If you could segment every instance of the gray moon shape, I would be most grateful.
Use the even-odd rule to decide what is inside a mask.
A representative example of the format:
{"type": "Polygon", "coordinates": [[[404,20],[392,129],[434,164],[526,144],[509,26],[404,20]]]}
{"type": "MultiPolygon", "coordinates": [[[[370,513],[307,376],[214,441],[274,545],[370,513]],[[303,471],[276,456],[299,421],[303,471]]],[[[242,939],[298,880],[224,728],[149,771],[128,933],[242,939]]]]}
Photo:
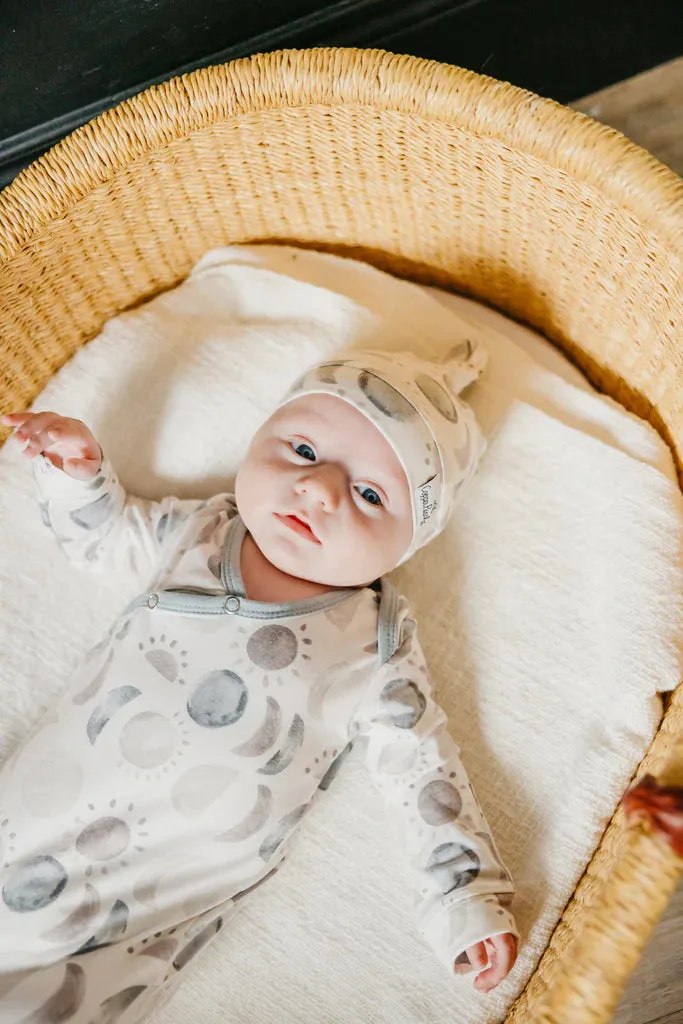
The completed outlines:
{"type": "Polygon", "coordinates": [[[207,765],[196,765],[186,771],[174,782],[171,793],[171,801],[175,809],[185,817],[191,820],[203,813],[214,801],[218,799],[237,778],[239,774],[236,770],[224,765],[207,765]]]}
{"type": "Polygon", "coordinates": [[[353,748],[350,742],[332,762],[322,777],[318,786],[318,789],[324,792],[328,790],[334,779],[338,773],[344,761],[353,748]]]}
{"type": "Polygon", "coordinates": [[[170,960],[174,955],[178,947],[178,943],[176,939],[170,937],[162,938],[148,946],[143,947],[139,949],[139,955],[154,957],[164,961],[170,960]]]}
{"type": "MultiPolygon", "coordinates": [[[[322,721],[323,705],[324,699],[331,688],[338,681],[336,675],[330,669],[309,689],[308,704],[308,711],[309,715],[319,721],[322,721]]],[[[336,668],[333,665],[331,669],[336,668]]]]}
{"type": "Polygon", "coordinates": [[[292,630],[285,626],[274,624],[267,624],[256,630],[249,638],[246,649],[249,659],[258,667],[267,671],[277,671],[282,670],[290,665],[296,657],[298,648],[298,642],[292,630]]]}
{"type": "Polygon", "coordinates": [[[278,848],[291,833],[303,817],[307,809],[308,805],[304,804],[294,810],[284,817],[273,832],[272,832],[264,839],[259,848],[259,856],[265,861],[270,860],[278,848]]]}
{"type": "Polygon", "coordinates": [[[357,600],[345,599],[338,604],[326,609],[323,613],[326,619],[332,623],[339,631],[344,632],[352,622],[358,611],[359,605],[357,600]]]}
{"type": "Polygon", "coordinates": [[[259,785],[256,801],[252,809],[243,820],[230,829],[214,837],[216,842],[239,842],[248,838],[262,828],[270,815],[273,802],[272,792],[267,786],[259,785]]]}
{"type": "Polygon", "coordinates": [[[123,756],[132,764],[144,769],[156,768],[165,763],[177,748],[177,731],[173,723],[165,716],[157,712],[147,711],[134,716],[124,725],[119,737],[119,747],[123,756]]]}
{"type": "Polygon", "coordinates": [[[161,649],[154,649],[149,651],[145,652],[145,658],[159,674],[169,682],[174,682],[178,676],[178,662],[175,656],[169,651],[161,649]]]}
{"type": "MultiPolygon", "coordinates": [[[[479,831],[475,833],[475,837],[482,839],[490,851],[495,861],[501,868],[504,867],[493,845],[492,839],[487,833],[479,831]]],[[[507,871],[504,876],[507,877],[507,871]]]]}
{"type": "Polygon", "coordinates": [[[67,963],[63,980],[60,987],[41,1007],[30,1014],[21,1018],[20,1024],[52,1024],[66,1022],[73,1018],[82,1004],[85,992],[85,974],[83,970],[78,964],[67,963]]]}
{"type": "Polygon", "coordinates": [[[320,367],[315,371],[315,375],[319,382],[331,385],[335,385],[338,383],[336,377],[336,370],[343,364],[337,363],[333,364],[327,364],[320,367]]]}
{"type": "Polygon", "coordinates": [[[269,696],[266,698],[267,708],[265,718],[262,724],[249,739],[233,749],[233,754],[244,757],[262,756],[274,743],[280,730],[282,719],[281,705],[273,698],[269,696]]]}
{"type": "Polygon", "coordinates": [[[86,652],[85,659],[87,663],[89,663],[105,650],[110,643],[111,639],[116,623],[114,623],[110,628],[105,636],[96,644],[86,652]]]}
{"type": "Polygon", "coordinates": [[[307,704],[308,714],[320,722],[324,716],[324,705],[328,696],[334,687],[339,685],[345,694],[351,693],[358,681],[362,681],[365,675],[364,671],[354,670],[347,662],[340,662],[330,665],[316,682],[310,687],[307,704]]]}
{"type": "Polygon", "coordinates": [[[99,527],[110,517],[113,506],[112,496],[107,493],[94,501],[80,508],[70,512],[69,516],[74,523],[80,527],[87,530],[93,530],[99,527]]]}
{"type": "Polygon", "coordinates": [[[89,1020],[88,1024],[115,1024],[120,1018],[123,1013],[148,987],[144,985],[137,985],[126,988],[105,1000],[100,1006],[94,1016],[89,1020]]]}
{"type": "Polygon", "coordinates": [[[419,814],[426,823],[433,826],[437,826],[457,819],[462,809],[462,799],[457,789],[451,784],[444,780],[434,780],[426,785],[419,794],[417,804],[419,814]]]}
{"type": "Polygon", "coordinates": [[[7,879],[2,890],[3,901],[10,911],[24,913],[40,910],[51,904],[62,892],[68,881],[68,875],[62,864],[50,855],[39,855],[25,862],[7,879]]]}
{"type": "Polygon", "coordinates": [[[471,341],[467,339],[459,343],[449,350],[444,359],[444,362],[457,361],[464,364],[468,364],[472,356],[474,349],[471,341]]]}
{"type": "Polygon", "coordinates": [[[417,750],[415,746],[408,748],[402,743],[397,742],[384,747],[381,752],[377,765],[378,770],[384,773],[392,775],[401,774],[410,770],[413,766],[417,757],[417,750]]]}
{"type": "MultiPolygon", "coordinates": [[[[176,882],[179,875],[185,880],[187,876],[187,867],[186,858],[176,854],[166,858],[159,863],[159,859],[153,859],[141,873],[133,887],[133,894],[136,900],[148,908],[156,911],[161,909],[158,904],[159,890],[162,887],[173,890],[176,894],[178,886],[176,882]]],[[[168,905],[168,900],[164,897],[162,902],[168,905]]]]}
{"type": "Polygon", "coordinates": [[[82,856],[95,861],[107,861],[123,853],[129,845],[131,836],[129,827],[122,819],[115,817],[101,817],[88,825],[82,830],[75,842],[76,849],[82,856]]]}
{"type": "Polygon", "coordinates": [[[41,938],[45,941],[59,943],[75,939],[100,912],[101,904],[99,894],[92,884],[86,883],[84,896],[81,904],[77,907],[57,926],[42,934],[41,938]]]}
{"type": "Polygon", "coordinates": [[[385,685],[380,698],[380,710],[378,716],[379,720],[403,729],[412,729],[421,718],[426,708],[426,698],[413,681],[406,678],[400,678],[391,681],[385,685]]]}
{"type": "Polygon", "coordinates": [[[173,961],[173,967],[178,971],[182,970],[220,930],[223,924],[223,918],[220,916],[208,924],[189,941],[180,951],[173,961]]]}
{"type": "Polygon", "coordinates": [[[221,728],[233,724],[241,718],[245,711],[248,699],[248,693],[246,685],[238,675],[228,670],[215,670],[203,676],[187,703],[187,709],[190,716],[199,726],[206,728],[221,728]]]}
{"type": "Polygon", "coordinates": [[[259,773],[266,775],[278,774],[286,769],[292,761],[303,742],[304,734],[304,722],[299,715],[295,713],[287,737],[284,744],[265,765],[258,769],[259,773]]]}
{"type": "Polygon", "coordinates": [[[221,553],[214,553],[209,558],[207,562],[207,566],[209,570],[216,579],[221,582],[221,553]]]}
{"type": "Polygon", "coordinates": [[[441,384],[428,375],[421,374],[416,377],[416,383],[420,391],[435,409],[448,421],[454,423],[458,423],[458,412],[452,398],[441,384]]]}
{"type": "Polygon", "coordinates": [[[181,523],[186,519],[186,514],[177,510],[173,510],[168,513],[164,513],[160,518],[157,524],[156,531],[157,538],[160,543],[181,523]]]}
{"type": "Polygon", "coordinates": [[[51,529],[51,522],[49,514],[49,502],[39,502],[39,508],[43,524],[49,529],[51,529]]]}
{"type": "Polygon", "coordinates": [[[401,422],[409,421],[417,415],[416,411],[404,396],[378,376],[368,371],[363,371],[359,374],[358,383],[361,390],[372,404],[385,415],[401,422]]]}
{"type": "Polygon", "coordinates": [[[479,875],[481,865],[477,854],[469,848],[459,843],[448,842],[440,845],[435,848],[429,858],[427,865],[427,869],[436,881],[439,888],[444,895],[468,885],[479,875]]]}
{"type": "Polygon", "coordinates": [[[120,630],[116,634],[116,639],[124,639],[128,634],[130,630],[132,622],[132,618],[128,618],[124,623],[120,630]]]}
{"type": "Polygon", "coordinates": [[[193,542],[193,546],[199,546],[209,541],[214,532],[220,524],[221,520],[221,515],[215,515],[208,521],[207,521],[195,538],[193,542]]]}
{"type": "Polygon", "coordinates": [[[95,708],[88,721],[86,729],[89,740],[92,746],[113,715],[128,703],[140,695],[141,691],[134,686],[126,685],[114,689],[108,693],[104,700],[95,708]]]}
{"type": "Polygon", "coordinates": [[[101,688],[109,670],[114,654],[113,650],[110,649],[105,664],[97,673],[89,684],[82,690],[72,698],[73,705],[80,705],[85,703],[97,694],[101,688]]]}
{"type": "Polygon", "coordinates": [[[135,885],[133,891],[136,900],[150,909],[157,910],[156,897],[158,886],[161,880],[160,874],[156,873],[152,876],[152,870],[157,870],[153,867],[146,872],[142,876],[135,885]]]}
{"type": "Polygon", "coordinates": [[[276,866],[270,870],[260,879],[240,892],[234,895],[232,898],[233,903],[237,903],[242,899],[259,887],[270,878],[278,872],[280,866],[276,866]]]}
{"type": "Polygon", "coordinates": [[[128,924],[129,912],[128,906],[121,900],[117,899],[113,905],[103,925],[95,934],[75,951],[80,954],[89,950],[113,943],[125,933],[128,924]]]}

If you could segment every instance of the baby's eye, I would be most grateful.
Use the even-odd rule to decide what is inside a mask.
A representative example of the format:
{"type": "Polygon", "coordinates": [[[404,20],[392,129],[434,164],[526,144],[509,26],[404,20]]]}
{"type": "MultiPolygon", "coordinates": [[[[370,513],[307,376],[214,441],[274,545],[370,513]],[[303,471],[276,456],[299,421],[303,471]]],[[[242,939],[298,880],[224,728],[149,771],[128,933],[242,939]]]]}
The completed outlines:
{"type": "Polygon", "coordinates": [[[370,504],[380,506],[383,504],[381,497],[373,488],[360,486],[356,488],[361,497],[370,504]]]}
{"type": "Polygon", "coordinates": [[[296,443],[292,442],[291,446],[295,453],[301,457],[310,461],[315,462],[316,460],[316,456],[314,451],[311,446],[305,443],[296,443]]]}

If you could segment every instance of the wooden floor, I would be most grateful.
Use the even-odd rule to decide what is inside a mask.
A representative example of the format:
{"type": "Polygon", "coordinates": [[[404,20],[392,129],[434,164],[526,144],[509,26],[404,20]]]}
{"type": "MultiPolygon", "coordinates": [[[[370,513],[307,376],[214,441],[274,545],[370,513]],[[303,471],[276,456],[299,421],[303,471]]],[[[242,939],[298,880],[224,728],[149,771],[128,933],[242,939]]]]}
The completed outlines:
{"type": "MultiPolygon", "coordinates": [[[[683,176],[683,57],[575,102],[572,106],[619,130],[655,155],[661,161],[683,176]]],[[[665,915],[660,921],[642,960],[634,973],[612,1020],[614,1024],[683,1024],[683,886],[679,888],[665,915]]]]}
{"type": "Polygon", "coordinates": [[[574,102],[571,106],[620,131],[649,151],[683,177],[683,58],[675,60],[574,102]]]}

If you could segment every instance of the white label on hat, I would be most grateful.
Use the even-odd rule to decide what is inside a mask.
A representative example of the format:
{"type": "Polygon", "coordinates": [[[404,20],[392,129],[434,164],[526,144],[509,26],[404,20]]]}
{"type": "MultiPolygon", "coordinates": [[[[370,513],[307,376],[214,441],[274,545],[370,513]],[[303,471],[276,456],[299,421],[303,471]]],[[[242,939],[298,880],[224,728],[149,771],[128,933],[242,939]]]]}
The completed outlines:
{"type": "Polygon", "coordinates": [[[439,480],[438,474],[418,488],[416,492],[418,519],[418,525],[423,526],[429,521],[436,512],[438,503],[437,499],[439,480]]]}

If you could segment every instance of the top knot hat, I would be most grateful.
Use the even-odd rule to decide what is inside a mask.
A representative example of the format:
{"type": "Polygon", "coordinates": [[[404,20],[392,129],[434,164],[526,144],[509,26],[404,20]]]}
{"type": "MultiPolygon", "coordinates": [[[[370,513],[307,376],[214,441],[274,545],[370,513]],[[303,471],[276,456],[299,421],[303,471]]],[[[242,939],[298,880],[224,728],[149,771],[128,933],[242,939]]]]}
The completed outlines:
{"type": "Polygon", "coordinates": [[[337,396],[355,407],[372,421],[392,446],[404,469],[410,486],[413,521],[412,541],[398,564],[404,562],[443,530],[456,500],[474,474],[486,444],[472,408],[458,396],[480,376],[488,360],[488,353],[478,341],[468,339],[457,345],[438,363],[419,358],[408,352],[358,351],[348,357],[314,365],[297,381],[279,404],[279,408],[304,395],[324,393],[337,396]]]}

